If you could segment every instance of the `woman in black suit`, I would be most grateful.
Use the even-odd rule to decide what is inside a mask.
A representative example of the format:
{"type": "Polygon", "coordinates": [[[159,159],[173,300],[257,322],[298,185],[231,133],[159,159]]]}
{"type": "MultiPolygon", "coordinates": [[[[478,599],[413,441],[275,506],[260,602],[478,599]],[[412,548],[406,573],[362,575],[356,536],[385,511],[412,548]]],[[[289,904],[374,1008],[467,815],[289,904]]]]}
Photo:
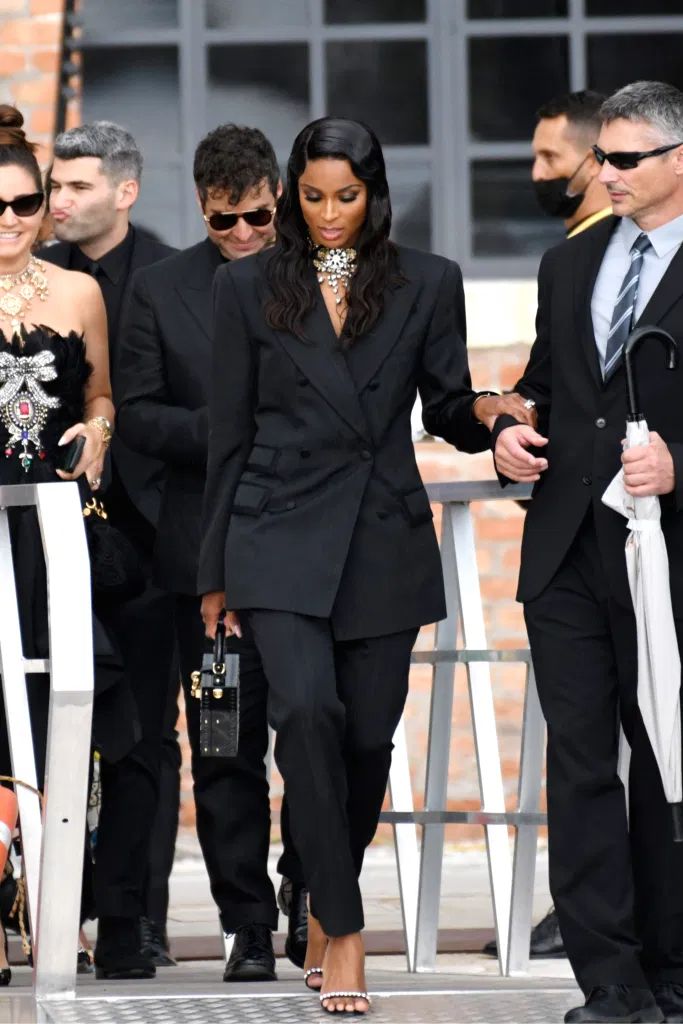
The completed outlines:
{"type": "Polygon", "coordinates": [[[363,911],[358,879],[365,849],[375,833],[388,777],[393,736],[407,696],[410,655],[420,625],[445,617],[442,572],[429,502],[417,469],[409,419],[419,389],[426,429],[468,452],[489,447],[489,426],[502,410],[530,421],[519,396],[478,395],[471,389],[465,342],[464,295],[459,267],[445,259],[389,243],[391,211],[382,150],[368,127],[347,119],[323,118],[304,129],[295,141],[276,218],[281,242],[272,250],[219,268],[215,281],[215,345],[210,406],[210,439],[199,584],[207,633],[212,636],[222,607],[226,607],[229,630],[254,636],[269,683],[269,718],[277,733],[275,758],[285,780],[294,839],[301,857],[311,902],[306,982],[321,989],[322,1006],[331,1012],[367,1012],[362,939],[363,911]]]}

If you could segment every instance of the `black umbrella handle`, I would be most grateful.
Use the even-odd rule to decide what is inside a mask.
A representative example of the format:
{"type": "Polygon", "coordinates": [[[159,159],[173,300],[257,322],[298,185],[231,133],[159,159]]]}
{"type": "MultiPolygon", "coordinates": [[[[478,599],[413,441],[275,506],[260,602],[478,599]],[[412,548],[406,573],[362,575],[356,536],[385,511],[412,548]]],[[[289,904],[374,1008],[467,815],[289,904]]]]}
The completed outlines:
{"type": "Polygon", "coordinates": [[[676,369],[678,364],[678,346],[676,340],[666,331],[661,328],[653,326],[643,326],[635,329],[624,342],[623,357],[627,381],[628,409],[628,421],[633,422],[643,418],[638,406],[637,390],[633,370],[633,354],[635,350],[646,338],[653,337],[658,339],[664,346],[667,352],[667,369],[672,370],[676,369]]]}

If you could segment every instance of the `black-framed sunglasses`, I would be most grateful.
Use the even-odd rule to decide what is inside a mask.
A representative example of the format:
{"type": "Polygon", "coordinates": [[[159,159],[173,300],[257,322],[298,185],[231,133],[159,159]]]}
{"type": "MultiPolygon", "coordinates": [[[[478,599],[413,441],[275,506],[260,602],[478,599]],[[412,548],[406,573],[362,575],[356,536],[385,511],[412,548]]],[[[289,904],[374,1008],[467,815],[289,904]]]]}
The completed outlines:
{"type": "Polygon", "coordinates": [[[41,190],[35,193],[19,196],[9,201],[0,199],[0,216],[4,215],[7,208],[11,208],[14,214],[18,217],[22,218],[31,216],[38,212],[44,200],[44,194],[41,190]]]}
{"type": "Polygon", "coordinates": [[[240,213],[218,212],[209,215],[203,214],[203,218],[213,230],[221,232],[234,228],[240,218],[253,227],[264,227],[271,223],[275,210],[266,208],[261,208],[240,213]]]}
{"type": "Polygon", "coordinates": [[[591,148],[599,165],[602,166],[606,161],[618,170],[627,170],[636,168],[640,162],[644,159],[661,155],[683,145],[680,141],[648,151],[620,152],[605,153],[598,145],[593,145],[591,148]]]}

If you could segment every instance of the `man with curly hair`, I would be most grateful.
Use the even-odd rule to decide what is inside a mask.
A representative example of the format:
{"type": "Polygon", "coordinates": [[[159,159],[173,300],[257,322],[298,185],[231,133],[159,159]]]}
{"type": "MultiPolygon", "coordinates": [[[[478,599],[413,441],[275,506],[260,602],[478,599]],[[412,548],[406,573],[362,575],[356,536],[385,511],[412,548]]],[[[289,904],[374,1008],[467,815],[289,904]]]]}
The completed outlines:
{"type": "MultiPolygon", "coordinates": [[[[199,756],[199,702],[191,697],[191,672],[199,668],[206,643],[196,588],[201,512],[208,444],[207,395],[211,371],[212,291],[214,272],[223,262],[253,255],[274,242],[274,208],[281,189],[277,161],[271,144],[258,129],[227,124],[215,128],[198,145],[194,160],[196,195],[208,236],[203,241],[135,275],[115,364],[118,431],[132,449],[162,461],[167,471],[155,549],[156,582],[173,596],[177,643],[191,749],[198,834],[224,932],[236,935],[224,981],[275,979],[272,934],[278,919],[274,892],[267,870],[270,829],[269,794],[263,759],[267,751],[266,684],[256,650],[240,641],[241,718],[238,756],[230,759],[199,756]]],[[[168,883],[177,821],[179,752],[174,732],[177,707],[175,692],[169,695],[165,781],[159,813],[167,823],[154,831],[168,838],[152,847],[148,912],[158,936],[163,936],[168,902],[168,883]]],[[[302,966],[306,941],[306,896],[299,863],[286,834],[286,803],[283,809],[283,855],[279,863],[291,907],[287,951],[292,960],[302,966]]]]}

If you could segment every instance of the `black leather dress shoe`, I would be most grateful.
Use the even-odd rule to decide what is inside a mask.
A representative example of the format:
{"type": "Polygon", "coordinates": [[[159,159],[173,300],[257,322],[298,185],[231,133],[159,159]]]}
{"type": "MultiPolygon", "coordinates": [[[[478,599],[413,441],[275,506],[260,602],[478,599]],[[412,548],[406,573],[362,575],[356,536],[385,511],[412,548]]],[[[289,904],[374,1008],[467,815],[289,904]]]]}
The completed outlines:
{"type": "Polygon", "coordinates": [[[266,981],[277,980],[271,930],[267,925],[251,924],[239,927],[235,933],[232,951],[224,971],[223,982],[239,981],[266,981]]]}
{"type": "MultiPolygon", "coordinates": [[[[530,958],[561,958],[566,957],[566,953],[560,932],[558,918],[553,906],[552,906],[544,918],[532,929],[530,937],[530,958]]],[[[482,952],[488,955],[496,957],[498,956],[496,939],[493,939],[485,945],[482,952]]]]}
{"type": "Polygon", "coordinates": [[[100,980],[133,980],[155,978],[156,969],[150,958],[140,952],[140,935],[139,920],[131,918],[100,917],[98,921],[97,941],[94,956],[96,978],[100,980]]]}
{"type": "Polygon", "coordinates": [[[177,966],[177,962],[170,956],[168,939],[166,930],[154,920],[143,916],[140,920],[141,944],[141,953],[148,957],[156,967],[177,966]]]}
{"type": "Polygon", "coordinates": [[[661,982],[653,985],[653,994],[655,999],[667,1022],[683,1022],[683,985],[671,982],[661,982]]]}
{"type": "Polygon", "coordinates": [[[303,968],[306,954],[308,931],[308,890],[303,886],[283,877],[278,894],[277,900],[280,910],[289,918],[288,925],[288,932],[285,944],[285,953],[292,963],[299,968],[303,968]]]}
{"type": "Polygon", "coordinates": [[[663,1022],[665,1018],[656,1002],[652,992],[648,989],[637,988],[621,985],[608,985],[594,988],[590,993],[584,1006],[572,1009],[564,1017],[565,1024],[621,1024],[621,1022],[641,1022],[645,1024],[663,1022]]]}

